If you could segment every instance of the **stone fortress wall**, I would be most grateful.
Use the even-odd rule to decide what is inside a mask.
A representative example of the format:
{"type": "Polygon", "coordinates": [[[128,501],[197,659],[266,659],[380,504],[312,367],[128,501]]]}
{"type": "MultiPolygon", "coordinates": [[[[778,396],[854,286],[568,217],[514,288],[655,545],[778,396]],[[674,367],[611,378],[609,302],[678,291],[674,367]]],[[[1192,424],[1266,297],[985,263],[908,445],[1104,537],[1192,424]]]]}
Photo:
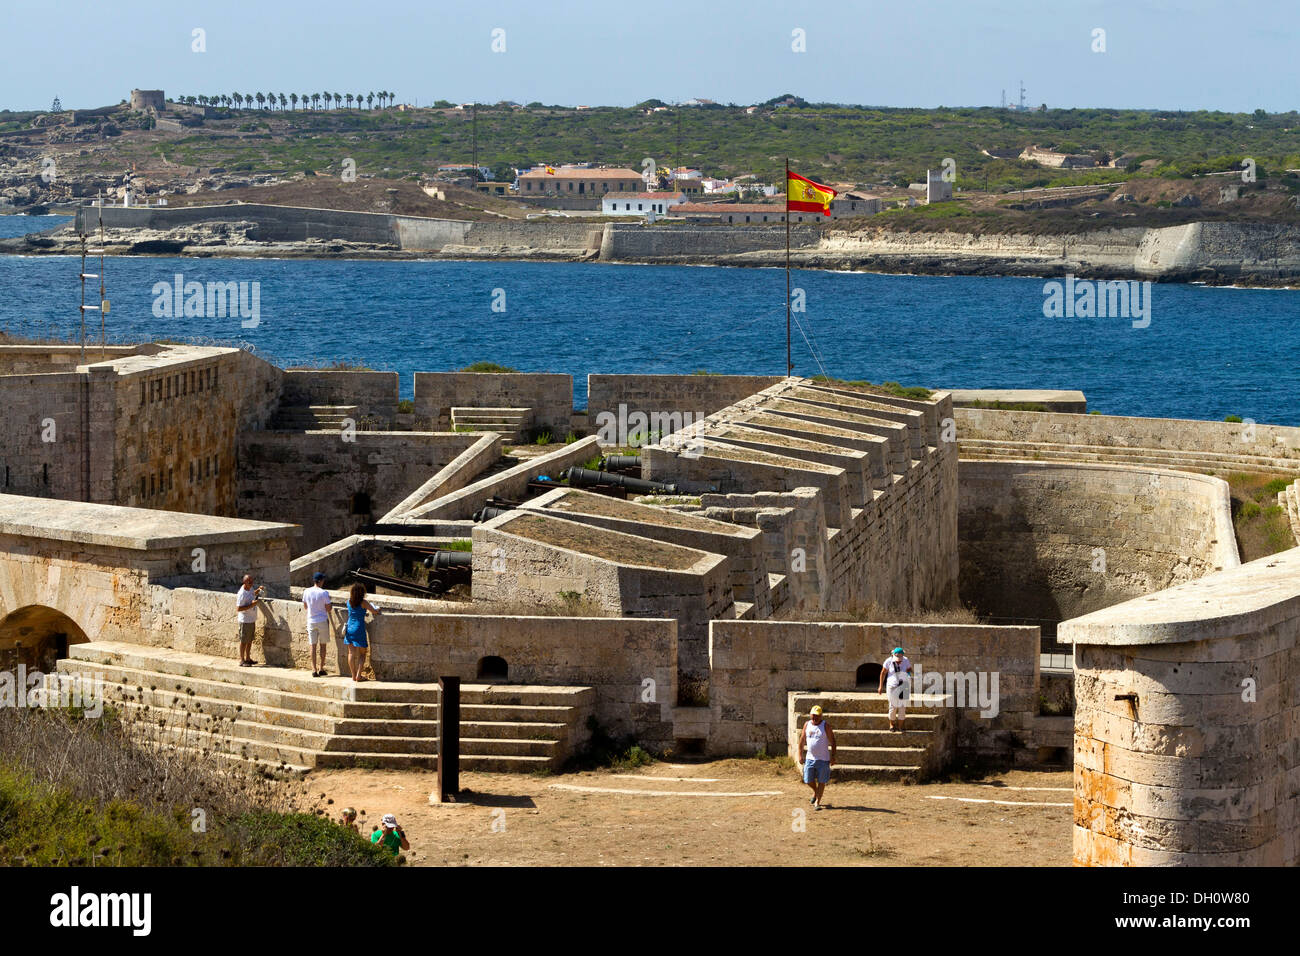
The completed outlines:
{"type": "Polygon", "coordinates": [[[962,599],[983,615],[1030,621],[1062,621],[1239,564],[1226,481],[1216,477],[1134,466],[1069,463],[966,460],[960,464],[959,532],[962,599]]]}
{"type": "MultiPolygon", "coordinates": [[[[307,411],[395,408],[395,378],[367,373],[286,373],[240,350],[170,346],[71,365],[65,353],[1,355],[0,385],[20,424],[0,438],[0,459],[38,495],[0,494],[0,650],[59,631],[66,638],[209,653],[228,650],[231,590],[242,570],[253,569],[273,590],[257,626],[270,664],[300,665],[306,653],[294,586],[318,567],[337,575],[391,541],[473,539],[475,605],[386,596],[390,612],[375,628],[373,666],[382,681],[430,681],[450,672],[473,681],[488,657],[507,659],[512,680],[564,681],[604,725],[661,747],[696,741],[707,754],[750,753],[779,746],[788,731],[787,697],[862,691],[862,670],[898,639],[928,666],[1006,675],[998,717],[958,712],[954,733],[967,752],[1008,757],[1059,744],[1061,722],[1039,716],[1038,628],[906,624],[912,610],[949,606],[967,584],[963,556],[979,541],[1028,561],[1056,553],[1063,568],[1102,546],[1115,586],[1083,587],[1059,635],[1074,644],[1079,677],[1077,862],[1149,862],[1175,851],[1185,860],[1295,861],[1294,798],[1277,783],[1294,769],[1293,691],[1295,552],[1236,567],[1220,480],[1136,462],[1114,465],[958,460],[959,441],[1029,442],[1025,429],[1060,423],[1052,447],[1147,441],[1147,452],[1229,457],[1233,426],[1192,427],[1171,449],[1144,420],[954,408],[946,392],[922,402],[840,383],[699,376],[592,383],[599,405],[709,412],[641,449],[642,477],[677,484],[677,496],[623,501],[561,487],[485,524],[468,518],[490,493],[522,492],[528,477],[583,462],[602,450],[593,436],[527,461],[501,460],[499,435],[397,431],[396,415],[344,442],[339,427],[278,427],[307,411]],[[1205,782],[1243,822],[1219,838],[1206,831],[1191,791],[1205,782]],[[1238,712],[1212,687],[1217,667],[1230,678],[1255,677],[1267,706],[1238,712]],[[1271,757],[1236,774],[1225,754],[1241,743],[1271,757]],[[861,623],[864,606],[901,609],[901,624],[861,623]],[[188,481],[194,452],[217,459],[197,490],[188,481]],[[1115,712],[1115,694],[1135,694],[1141,720],[1115,712]],[[294,495],[321,506],[278,516],[274,507],[294,495]],[[1091,608],[1180,580],[1179,585],[1098,611],[1091,608]],[[31,437],[48,417],[58,425],[54,442],[31,437]],[[371,498],[367,515],[350,514],[358,494],[371,498]],[[1214,723],[1230,711],[1235,743],[1214,723]],[[972,421],[995,439],[970,438],[972,421]],[[1139,804],[1151,820],[1130,825],[1139,804]],[[366,527],[382,513],[384,531],[366,527]]],[[[416,386],[441,415],[443,393],[472,405],[487,398],[571,414],[571,383],[535,376],[458,389],[431,373],[416,386]]],[[[1271,462],[1292,460],[1289,431],[1259,425],[1271,462]]]]}

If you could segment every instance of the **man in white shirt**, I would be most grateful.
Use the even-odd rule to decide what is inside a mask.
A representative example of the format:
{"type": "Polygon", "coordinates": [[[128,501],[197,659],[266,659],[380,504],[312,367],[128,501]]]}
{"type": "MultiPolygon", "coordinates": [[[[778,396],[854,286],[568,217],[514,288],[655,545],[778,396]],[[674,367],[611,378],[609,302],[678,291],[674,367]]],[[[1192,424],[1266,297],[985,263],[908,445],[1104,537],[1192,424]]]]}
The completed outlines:
{"type": "Polygon", "coordinates": [[[243,577],[242,584],[237,594],[237,612],[240,652],[240,666],[252,666],[256,663],[252,660],[251,649],[255,635],[257,615],[257,604],[264,590],[263,586],[254,587],[254,578],[250,573],[243,577]]]}
{"type": "Polygon", "coordinates": [[[321,572],[316,572],[313,577],[313,585],[303,592],[303,604],[307,613],[307,636],[311,652],[313,677],[326,676],[326,646],[325,641],[329,634],[329,612],[331,605],[330,593],[322,587],[326,576],[321,572]],[[319,665],[316,661],[319,649],[319,665]]]}

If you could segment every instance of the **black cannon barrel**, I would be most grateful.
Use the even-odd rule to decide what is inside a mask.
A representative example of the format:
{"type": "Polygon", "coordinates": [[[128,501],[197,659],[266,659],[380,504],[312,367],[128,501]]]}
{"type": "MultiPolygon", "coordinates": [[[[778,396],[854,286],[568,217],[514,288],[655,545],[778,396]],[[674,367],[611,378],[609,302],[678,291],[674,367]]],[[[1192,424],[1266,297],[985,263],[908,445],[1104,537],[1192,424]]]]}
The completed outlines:
{"type": "Polygon", "coordinates": [[[441,569],[472,568],[472,552],[447,550],[437,552],[426,557],[423,562],[425,568],[432,569],[441,569]]]}
{"type": "Polygon", "coordinates": [[[677,490],[676,485],[627,476],[576,467],[569,468],[565,474],[571,486],[578,487],[608,486],[620,488],[630,492],[645,494],[676,494],[677,490]]]}
{"type": "Polygon", "coordinates": [[[487,521],[498,516],[510,512],[511,508],[490,505],[486,505],[472,515],[473,521],[479,523],[487,521]]]}
{"type": "Polygon", "coordinates": [[[602,470],[621,473],[634,471],[639,474],[641,463],[640,455],[607,455],[601,461],[602,470]]]}

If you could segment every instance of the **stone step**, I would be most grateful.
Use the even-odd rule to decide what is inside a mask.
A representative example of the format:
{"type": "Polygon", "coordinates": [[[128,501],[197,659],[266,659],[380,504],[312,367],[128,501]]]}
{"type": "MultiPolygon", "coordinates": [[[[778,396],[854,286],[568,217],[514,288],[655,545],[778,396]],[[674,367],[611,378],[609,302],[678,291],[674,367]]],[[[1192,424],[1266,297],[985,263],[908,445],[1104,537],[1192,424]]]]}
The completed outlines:
{"type": "MultiPolygon", "coordinates": [[[[921,766],[895,765],[847,765],[838,763],[832,769],[832,781],[841,780],[896,781],[920,778],[921,766]]],[[[833,807],[833,792],[826,802],[833,807]]]]}
{"type": "Polygon", "coordinates": [[[1300,458],[1279,457],[1238,453],[1202,452],[1122,446],[1105,446],[984,439],[961,439],[959,443],[959,456],[963,458],[1011,458],[1019,460],[1079,461],[1100,463],[1135,464],[1179,470],[1230,471],[1300,473],[1300,458]]]}
{"type": "MultiPolygon", "coordinates": [[[[888,694],[869,692],[791,692],[792,703],[799,717],[799,723],[806,719],[812,706],[821,704],[825,715],[868,714],[887,715],[889,704],[888,694]]],[[[913,692],[910,696],[907,706],[909,716],[915,711],[923,712],[951,706],[951,698],[946,695],[929,695],[913,692]]]]}
{"type": "MultiPolygon", "coordinates": [[[[881,711],[876,713],[825,711],[824,716],[838,736],[841,731],[857,731],[888,732],[889,721],[887,711],[881,711]]],[[[914,712],[909,708],[906,718],[910,725],[909,730],[930,732],[931,726],[939,721],[940,717],[934,710],[914,712]]],[[[800,714],[797,719],[797,726],[801,728],[807,719],[807,714],[800,714]]]]}
{"type": "MultiPolygon", "coordinates": [[[[107,692],[113,693],[115,688],[125,687],[135,694],[143,694],[146,702],[166,706],[183,697],[262,709],[279,710],[287,715],[293,714],[303,728],[314,729],[330,724],[342,730],[353,719],[361,725],[378,726],[405,723],[437,723],[438,704],[434,703],[358,702],[291,693],[213,680],[204,680],[68,658],[60,662],[60,672],[85,678],[99,677],[105,681],[107,692]]],[[[569,705],[471,704],[461,703],[462,723],[533,720],[562,724],[573,709],[569,705]]]]}
{"type": "MultiPolygon", "coordinates": [[[[214,681],[346,702],[399,702],[403,704],[437,704],[440,692],[436,683],[371,681],[355,684],[348,678],[337,676],[314,678],[304,669],[259,666],[244,668],[233,660],[161,648],[117,642],[95,642],[71,645],[68,660],[103,664],[193,680],[214,681]]],[[[594,689],[586,687],[492,684],[461,684],[461,707],[470,704],[533,706],[571,706],[594,702],[594,689]]]]}
{"type": "Polygon", "coordinates": [[[886,729],[876,730],[842,729],[831,720],[831,725],[836,738],[839,756],[843,757],[847,748],[883,748],[888,749],[911,748],[922,748],[928,747],[932,733],[928,730],[909,728],[903,732],[896,732],[886,729]]]}
{"type": "Polygon", "coordinates": [[[837,759],[836,766],[901,766],[919,768],[926,750],[925,746],[887,746],[879,747],[838,745],[837,750],[837,759]]]}

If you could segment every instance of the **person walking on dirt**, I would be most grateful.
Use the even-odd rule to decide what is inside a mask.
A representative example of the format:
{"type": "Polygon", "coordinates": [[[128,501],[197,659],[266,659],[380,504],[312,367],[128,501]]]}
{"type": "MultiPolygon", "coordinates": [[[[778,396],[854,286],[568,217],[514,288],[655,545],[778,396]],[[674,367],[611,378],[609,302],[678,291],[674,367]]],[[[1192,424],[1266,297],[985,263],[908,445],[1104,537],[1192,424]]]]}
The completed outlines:
{"type": "Polygon", "coordinates": [[[836,746],[834,733],[825,719],[821,705],[816,705],[811,708],[809,717],[799,732],[798,754],[800,763],[803,767],[803,781],[812,791],[811,806],[818,811],[824,808],[822,801],[825,788],[830,778],[830,769],[835,760],[836,746]]]}

